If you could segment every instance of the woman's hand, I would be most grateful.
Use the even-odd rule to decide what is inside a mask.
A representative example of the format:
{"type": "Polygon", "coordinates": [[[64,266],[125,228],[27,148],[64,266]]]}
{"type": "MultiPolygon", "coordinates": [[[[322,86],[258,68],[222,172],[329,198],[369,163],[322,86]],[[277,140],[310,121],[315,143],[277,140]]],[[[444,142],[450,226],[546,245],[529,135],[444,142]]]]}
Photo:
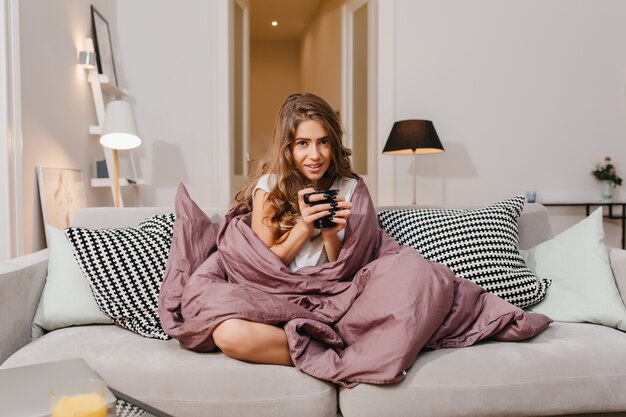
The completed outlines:
{"type": "Polygon", "coordinates": [[[336,224],[336,226],[329,228],[324,228],[320,230],[324,238],[325,239],[330,236],[336,235],[347,226],[348,219],[351,213],[352,203],[348,202],[347,203],[343,197],[338,197],[336,201],[337,201],[336,211],[332,215],[332,222],[336,224]]]}
{"type": "MultiPolygon", "coordinates": [[[[330,215],[336,215],[330,209],[343,207],[342,205],[351,203],[346,203],[344,197],[332,196],[333,202],[331,203],[315,204],[316,205],[307,204],[304,200],[304,196],[307,194],[315,193],[317,189],[311,188],[306,188],[298,192],[298,201],[301,218],[301,222],[311,231],[315,228],[314,223],[317,220],[330,215]]],[[[309,202],[316,202],[328,199],[331,196],[320,193],[309,196],[309,202]]]]}
{"type": "Polygon", "coordinates": [[[334,202],[312,205],[305,203],[303,195],[316,192],[315,188],[307,188],[302,190],[298,193],[299,207],[302,220],[311,230],[314,229],[314,221],[330,215],[336,226],[329,228],[320,229],[324,238],[335,235],[346,227],[352,205],[350,202],[346,202],[344,197],[338,196],[331,196],[321,193],[309,196],[309,202],[316,202],[332,198],[334,202]]]}
{"type": "Polygon", "coordinates": [[[322,228],[321,231],[328,260],[332,262],[337,260],[342,244],[337,234],[347,226],[347,222],[350,215],[352,205],[350,202],[346,202],[344,197],[319,193],[308,197],[309,202],[316,202],[332,198],[332,202],[312,205],[304,202],[304,195],[315,192],[315,188],[308,188],[298,192],[299,206],[301,215],[301,219],[300,223],[309,230],[313,230],[315,221],[327,216],[332,216],[331,221],[336,224],[334,227],[326,228],[322,228]]]}

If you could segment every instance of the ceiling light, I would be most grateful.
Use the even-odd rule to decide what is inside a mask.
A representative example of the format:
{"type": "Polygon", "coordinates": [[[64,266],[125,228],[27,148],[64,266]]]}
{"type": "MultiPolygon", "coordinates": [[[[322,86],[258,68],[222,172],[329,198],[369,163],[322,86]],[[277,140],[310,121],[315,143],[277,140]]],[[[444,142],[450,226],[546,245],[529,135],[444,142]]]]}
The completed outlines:
{"type": "Polygon", "coordinates": [[[272,21],[272,23],[271,23],[273,27],[274,27],[278,26],[278,22],[276,21],[272,21]]]}

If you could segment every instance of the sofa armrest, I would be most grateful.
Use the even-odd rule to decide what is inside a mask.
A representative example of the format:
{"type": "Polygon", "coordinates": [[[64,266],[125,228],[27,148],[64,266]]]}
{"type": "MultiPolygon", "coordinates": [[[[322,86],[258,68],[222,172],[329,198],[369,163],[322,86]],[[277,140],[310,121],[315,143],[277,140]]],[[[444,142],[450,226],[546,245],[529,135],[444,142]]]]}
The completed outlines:
{"type": "Polygon", "coordinates": [[[616,248],[608,247],[609,257],[611,265],[615,279],[615,281],[625,305],[626,305],[626,250],[616,248]]]}
{"type": "Polygon", "coordinates": [[[48,250],[44,250],[20,257],[0,264],[0,364],[4,362],[8,357],[31,341],[31,325],[47,278],[48,250]]]}

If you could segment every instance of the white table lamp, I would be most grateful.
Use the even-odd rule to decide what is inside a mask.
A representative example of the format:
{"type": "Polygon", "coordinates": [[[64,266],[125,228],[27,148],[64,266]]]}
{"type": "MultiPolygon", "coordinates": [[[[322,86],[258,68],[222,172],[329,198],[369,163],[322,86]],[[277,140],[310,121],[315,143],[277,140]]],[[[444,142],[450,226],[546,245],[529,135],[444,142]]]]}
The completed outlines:
{"type": "Polygon", "coordinates": [[[100,142],[102,146],[113,149],[114,165],[115,197],[115,207],[119,207],[120,196],[119,177],[118,150],[126,150],[135,148],[141,145],[141,140],[139,136],[133,111],[130,103],[122,100],[111,101],[107,104],[100,142]]]}

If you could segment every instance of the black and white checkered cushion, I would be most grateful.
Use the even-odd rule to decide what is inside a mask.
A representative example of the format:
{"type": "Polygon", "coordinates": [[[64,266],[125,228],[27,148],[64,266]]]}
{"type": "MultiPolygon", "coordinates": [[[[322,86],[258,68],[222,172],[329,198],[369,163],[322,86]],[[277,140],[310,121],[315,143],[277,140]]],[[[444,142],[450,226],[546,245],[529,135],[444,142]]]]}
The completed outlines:
{"type": "Polygon", "coordinates": [[[551,281],[538,279],[526,266],[519,252],[518,246],[519,240],[517,220],[522,211],[525,199],[522,195],[481,209],[473,210],[427,209],[399,209],[382,211],[378,213],[380,225],[401,244],[413,247],[427,259],[447,265],[456,275],[471,280],[487,290],[520,307],[530,306],[542,300],[551,281]]]}
{"type": "Polygon", "coordinates": [[[121,399],[117,399],[115,406],[115,415],[118,417],[140,417],[145,416],[147,412],[138,406],[121,399]]]}
{"type": "Polygon", "coordinates": [[[137,228],[104,229],[96,230],[74,227],[66,229],[65,233],[72,246],[75,258],[87,279],[99,308],[117,324],[127,329],[146,337],[162,339],[169,339],[161,327],[157,311],[159,293],[171,244],[175,214],[155,215],[141,222],[137,228]]]}

